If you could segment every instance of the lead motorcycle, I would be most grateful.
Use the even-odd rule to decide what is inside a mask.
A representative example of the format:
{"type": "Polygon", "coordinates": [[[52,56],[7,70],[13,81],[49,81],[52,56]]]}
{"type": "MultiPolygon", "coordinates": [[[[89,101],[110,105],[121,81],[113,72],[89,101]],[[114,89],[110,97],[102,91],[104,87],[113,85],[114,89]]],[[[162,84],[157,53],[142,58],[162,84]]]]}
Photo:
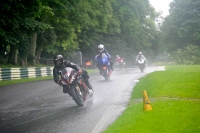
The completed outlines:
{"type": "Polygon", "coordinates": [[[67,91],[69,94],[73,99],[79,107],[80,107],[84,106],[87,100],[91,102],[93,101],[93,90],[90,90],[87,86],[82,77],[77,71],[69,67],[67,67],[60,71],[60,73],[62,86],[66,88],[63,89],[67,89],[67,91]]]}
{"type": "Polygon", "coordinates": [[[140,57],[139,58],[137,62],[138,66],[142,73],[144,72],[145,66],[145,62],[144,58],[140,57]]]}
{"type": "Polygon", "coordinates": [[[95,60],[100,67],[101,70],[100,71],[102,72],[102,76],[106,79],[104,80],[109,80],[111,75],[111,69],[109,60],[110,56],[109,54],[102,53],[98,55],[96,55],[95,60]]]}

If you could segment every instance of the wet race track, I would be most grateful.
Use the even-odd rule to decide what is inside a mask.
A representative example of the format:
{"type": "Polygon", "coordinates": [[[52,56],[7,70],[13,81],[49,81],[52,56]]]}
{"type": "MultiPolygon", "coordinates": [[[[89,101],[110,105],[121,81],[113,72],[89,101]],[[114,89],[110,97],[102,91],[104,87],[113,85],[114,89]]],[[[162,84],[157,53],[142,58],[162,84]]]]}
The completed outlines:
{"type": "Polygon", "coordinates": [[[0,87],[0,133],[99,133],[106,129],[108,125],[112,123],[122,112],[125,108],[127,104],[131,94],[133,86],[137,83],[134,81],[151,72],[156,71],[158,67],[147,67],[144,73],[140,72],[139,68],[130,68],[121,70],[117,69],[112,73],[110,81],[105,81],[101,75],[97,74],[90,75],[90,81],[94,89],[94,99],[93,103],[87,104],[83,107],[78,107],[69,95],[62,92],[62,88],[53,82],[53,80],[40,81],[0,87]]]}

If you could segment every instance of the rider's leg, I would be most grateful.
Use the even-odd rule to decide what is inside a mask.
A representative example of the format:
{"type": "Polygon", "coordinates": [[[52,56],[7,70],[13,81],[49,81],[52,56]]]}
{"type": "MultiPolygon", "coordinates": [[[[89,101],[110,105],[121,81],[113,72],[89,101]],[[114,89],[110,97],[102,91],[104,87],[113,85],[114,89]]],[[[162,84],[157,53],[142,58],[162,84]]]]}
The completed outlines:
{"type": "Polygon", "coordinates": [[[89,89],[92,89],[93,88],[88,79],[86,80],[85,81],[85,82],[89,89]]]}
{"type": "Polygon", "coordinates": [[[86,70],[82,69],[82,74],[83,72],[82,76],[85,82],[89,89],[92,89],[92,86],[89,81],[89,76],[86,70]]]}
{"type": "Polygon", "coordinates": [[[108,71],[111,72],[111,65],[107,65],[108,71]]]}
{"type": "Polygon", "coordinates": [[[112,71],[114,71],[113,64],[113,63],[110,59],[110,64],[112,71]]]}

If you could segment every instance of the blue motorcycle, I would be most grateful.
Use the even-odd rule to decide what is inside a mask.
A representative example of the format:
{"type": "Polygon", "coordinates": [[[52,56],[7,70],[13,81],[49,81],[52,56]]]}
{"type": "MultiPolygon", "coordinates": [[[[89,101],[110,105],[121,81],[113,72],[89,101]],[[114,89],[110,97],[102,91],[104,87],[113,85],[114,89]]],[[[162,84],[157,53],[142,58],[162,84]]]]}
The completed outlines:
{"type": "Polygon", "coordinates": [[[100,70],[101,74],[105,79],[105,80],[109,80],[110,79],[111,71],[112,73],[110,64],[109,59],[111,59],[111,56],[107,53],[101,53],[98,55],[96,55],[95,60],[97,62],[97,66],[100,70]]]}

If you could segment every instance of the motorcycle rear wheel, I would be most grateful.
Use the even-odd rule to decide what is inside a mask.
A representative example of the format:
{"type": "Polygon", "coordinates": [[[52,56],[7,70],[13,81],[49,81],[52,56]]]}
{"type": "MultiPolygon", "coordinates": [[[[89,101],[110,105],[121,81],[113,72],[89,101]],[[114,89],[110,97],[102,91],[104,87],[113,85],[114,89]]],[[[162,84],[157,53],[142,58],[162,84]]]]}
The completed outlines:
{"type": "Polygon", "coordinates": [[[107,79],[108,81],[108,74],[106,69],[103,69],[103,75],[106,81],[107,79]]]}
{"type": "Polygon", "coordinates": [[[82,89],[80,88],[79,87],[80,91],[79,92],[76,88],[76,86],[73,86],[71,87],[73,99],[79,107],[85,106],[84,105],[85,103],[83,99],[84,95],[84,92],[80,90],[82,89]],[[81,93],[80,94],[80,92],[81,92],[81,93]]]}

